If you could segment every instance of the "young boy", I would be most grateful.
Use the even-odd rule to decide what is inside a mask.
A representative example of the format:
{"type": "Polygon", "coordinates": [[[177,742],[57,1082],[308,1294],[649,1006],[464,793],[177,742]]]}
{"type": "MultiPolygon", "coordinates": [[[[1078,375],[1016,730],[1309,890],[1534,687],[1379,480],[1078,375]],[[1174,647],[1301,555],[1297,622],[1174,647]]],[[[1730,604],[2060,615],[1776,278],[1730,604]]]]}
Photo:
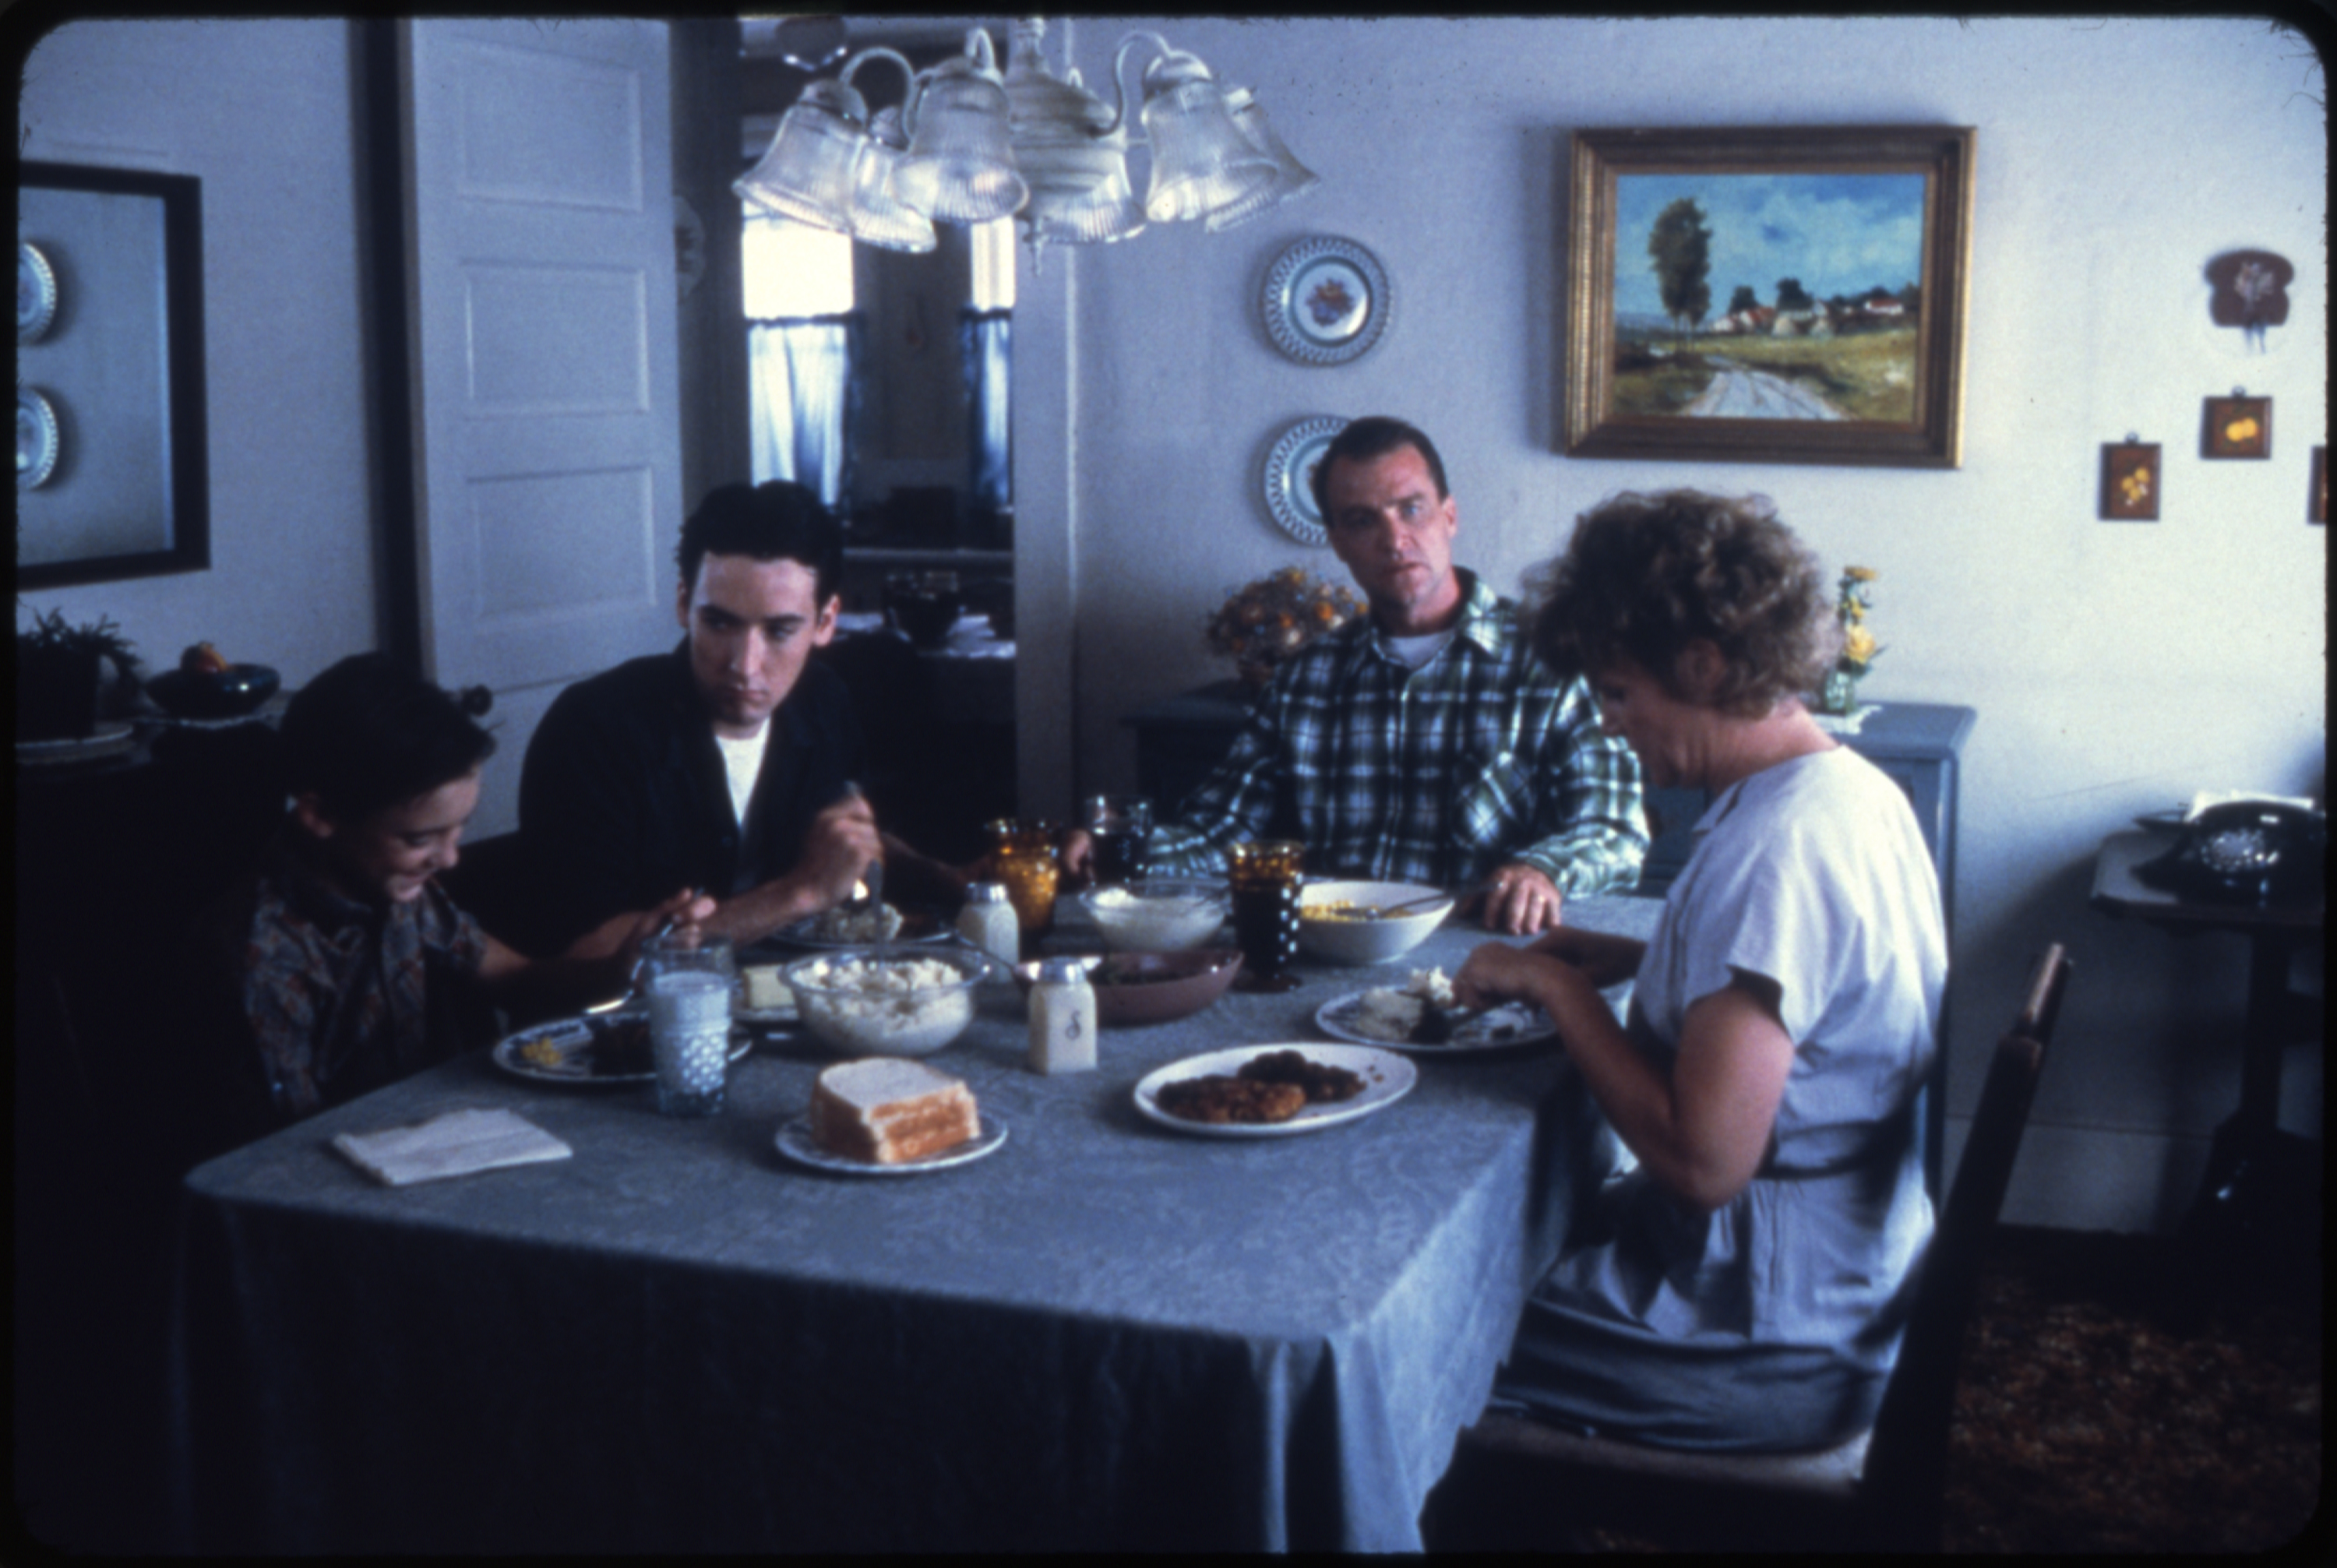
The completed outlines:
{"type": "Polygon", "coordinates": [[[621,992],[639,943],[669,914],[693,922],[711,914],[714,901],[682,892],[649,912],[621,915],[584,936],[562,958],[533,961],[489,935],[436,884],[437,874],[456,865],[461,835],[478,801],[481,769],[495,741],[471,716],[485,708],[484,691],[458,699],[375,652],[345,659],[306,685],[288,705],[279,736],[291,810],[250,877],[207,913],[198,926],[199,957],[225,1060],[210,1063],[218,1100],[214,1147],[228,1146],[384,1085],[487,1041],[493,1004],[533,1014],[582,1005],[621,992]]]}

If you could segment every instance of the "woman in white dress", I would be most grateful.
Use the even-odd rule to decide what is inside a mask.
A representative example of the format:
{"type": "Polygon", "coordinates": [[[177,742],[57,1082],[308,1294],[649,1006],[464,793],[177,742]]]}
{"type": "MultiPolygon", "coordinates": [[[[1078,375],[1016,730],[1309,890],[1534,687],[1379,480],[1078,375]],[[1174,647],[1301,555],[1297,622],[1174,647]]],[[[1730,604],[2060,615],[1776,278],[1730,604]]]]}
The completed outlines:
{"type": "Polygon", "coordinates": [[[1633,746],[1652,786],[1696,786],[1712,793],[1693,851],[1648,943],[1561,928],[1527,946],[1481,946],[1454,980],[1463,1004],[1526,999],[1548,1011],[1600,1111],[1637,1165],[1609,1182],[1526,1307],[1494,1401],[1569,1427],[1709,1452],[1810,1449],[1845,1440],[1871,1424],[1902,1330],[1912,1271],[1933,1225],[1916,1141],[1916,1102],[1933,1063],[1947,953],[1936,874],[1906,797],[1886,776],[1817,726],[1802,701],[1837,657],[1841,642],[1821,568],[1762,497],[1729,499],[1686,490],[1617,496],[1581,518],[1566,552],[1537,574],[1536,651],[1563,674],[1588,673],[1606,727],[1633,746]],[[1599,988],[1636,975],[1628,1022],[1618,1022],[1599,988]]]}

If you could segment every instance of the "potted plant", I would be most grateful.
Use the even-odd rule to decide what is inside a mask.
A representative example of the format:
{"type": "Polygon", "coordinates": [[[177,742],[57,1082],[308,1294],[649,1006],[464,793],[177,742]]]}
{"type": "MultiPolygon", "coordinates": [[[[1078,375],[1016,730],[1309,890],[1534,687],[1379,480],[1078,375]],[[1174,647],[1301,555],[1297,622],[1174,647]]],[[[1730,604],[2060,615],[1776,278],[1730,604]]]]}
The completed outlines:
{"type": "Polygon", "coordinates": [[[34,613],[31,625],[17,630],[15,736],[18,741],[87,738],[95,732],[100,691],[101,665],[109,664],[133,692],[139,686],[133,646],[110,619],[102,616],[93,623],[73,624],[59,610],[34,613]]]}

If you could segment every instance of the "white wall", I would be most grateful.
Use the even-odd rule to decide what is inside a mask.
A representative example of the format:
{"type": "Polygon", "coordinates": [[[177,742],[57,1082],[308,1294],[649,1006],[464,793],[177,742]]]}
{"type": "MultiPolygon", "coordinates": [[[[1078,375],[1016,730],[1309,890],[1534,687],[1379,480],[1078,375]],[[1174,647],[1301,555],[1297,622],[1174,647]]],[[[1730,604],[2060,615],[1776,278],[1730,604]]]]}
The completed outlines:
{"type": "Polygon", "coordinates": [[[47,35],[25,60],[19,114],[24,158],[195,175],[201,182],[211,568],[206,572],[24,593],[18,613],[60,605],[75,620],[112,617],[152,671],[172,668],[185,645],[209,640],[230,659],[273,665],[293,688],[342,656],[379,645],[359,293],[349,23],[324,22],[74,22],[47,35]]]}
{"type": "MultiPolygon", "coordinates": [[[[1951,1152],[1996,1025],[2037,946],[2058,937],[2077,957],[2077,982],[2007,1215],[2017,1221],[2136,1230],[2170,1225],[2238,1088],[2233,1037],[2245,962],[2236,937],[2171,938],[2088,911],[2090,859],[2103,835],[2206,787],[2319,792],[2325,765],[2324,530],[2303,523],[2309,448],[2326,436],[2325,83],[2307,43],[2252,20],[1176,20],[1082,23],[1073,61],[1097,84],[1124,29],[1152,26],[1257,94],[1289,144],[1325,181],[1319,192],[1225,235],[1159,227],[1126,244],[1045,259],[1071,272],[1073,492],[1065,504],[1073,567],[1076,777],[1040,781],[1061,795],[1133,782],[1127,710],[1228,673],[1203,647],[1200,625],[1227,589],[1290,560],[1336,574],[1336,562],[1279,534],[1257,497],[1263,449],[1290,420],[1315,414],[1396,413],[1438,438],[1462,512],[1461,555],[1504,590],[1561,544],[1572,517],[1616,489],[1678,484],[1766,492],[1824,560],[1878,567],[1877,627],[1888,646],[1866,696],[1970,704],[1980,718],[1964,761],[1951,1152]],[[1567,460],[1558,439],[1568,136],[1575,127],[1944,122],[1978,128],[1964,456],[1956,471],[1567,460]],[[1295,367],[1271,348],[1253,306],[1266,268],[1292,239],[1324,231],[1360,240],[1389,267],[1397,307],[1383,344],[1345,368],[1295,367]],[[2208,319],[2204,263],[2237,246],[2273,249],[2298,264],[2290,318],[2259,356],[2208,319]],[[2132,431],[2165,446],[2168,493],[2156,525],[2095,520],[2098,446],[2132,431]],[[2273,461],[2199,461],[2201,398],[2238,387],[2275,399],[2273,461]]],[[[2318,1127],[2317,1054],[2292,1064],[2303,1112],[2318,1127]]],[[[1026,599],[1021,622],[1043,636],[1049,619],[1026,599]]],[[[1041,526],[1026,491],[1018,524],[1041,526]]]]}

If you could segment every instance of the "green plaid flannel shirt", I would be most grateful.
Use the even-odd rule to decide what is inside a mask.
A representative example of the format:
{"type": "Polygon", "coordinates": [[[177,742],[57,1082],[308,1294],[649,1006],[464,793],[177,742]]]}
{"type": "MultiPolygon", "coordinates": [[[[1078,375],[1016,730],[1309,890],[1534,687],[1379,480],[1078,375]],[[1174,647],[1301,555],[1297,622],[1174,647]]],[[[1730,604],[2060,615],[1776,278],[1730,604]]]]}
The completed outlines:
{"type": "Polygon", "coordinates": [[[1624,891],[1635,886],[1648,844],[1639,760],[1620,740],[1603,735],[1583,680],[1561,681],[1530,652],[1518,607],[1464,573],[1464,608],[1452,642],[1415,672],[1381,648],[1376,624],[1366,615],[1311,645],[1280,669],[1224,761],[1183,802],[1176,821],[1156,829],[1151,844],[1155,869],[1169,875],[1222,872],[1229,845],[1254,838],[1293,838],[1304,843],[1308,873],[1461,888],[1513,860],[1535,867],[1568,896],[1624,891]]]}

